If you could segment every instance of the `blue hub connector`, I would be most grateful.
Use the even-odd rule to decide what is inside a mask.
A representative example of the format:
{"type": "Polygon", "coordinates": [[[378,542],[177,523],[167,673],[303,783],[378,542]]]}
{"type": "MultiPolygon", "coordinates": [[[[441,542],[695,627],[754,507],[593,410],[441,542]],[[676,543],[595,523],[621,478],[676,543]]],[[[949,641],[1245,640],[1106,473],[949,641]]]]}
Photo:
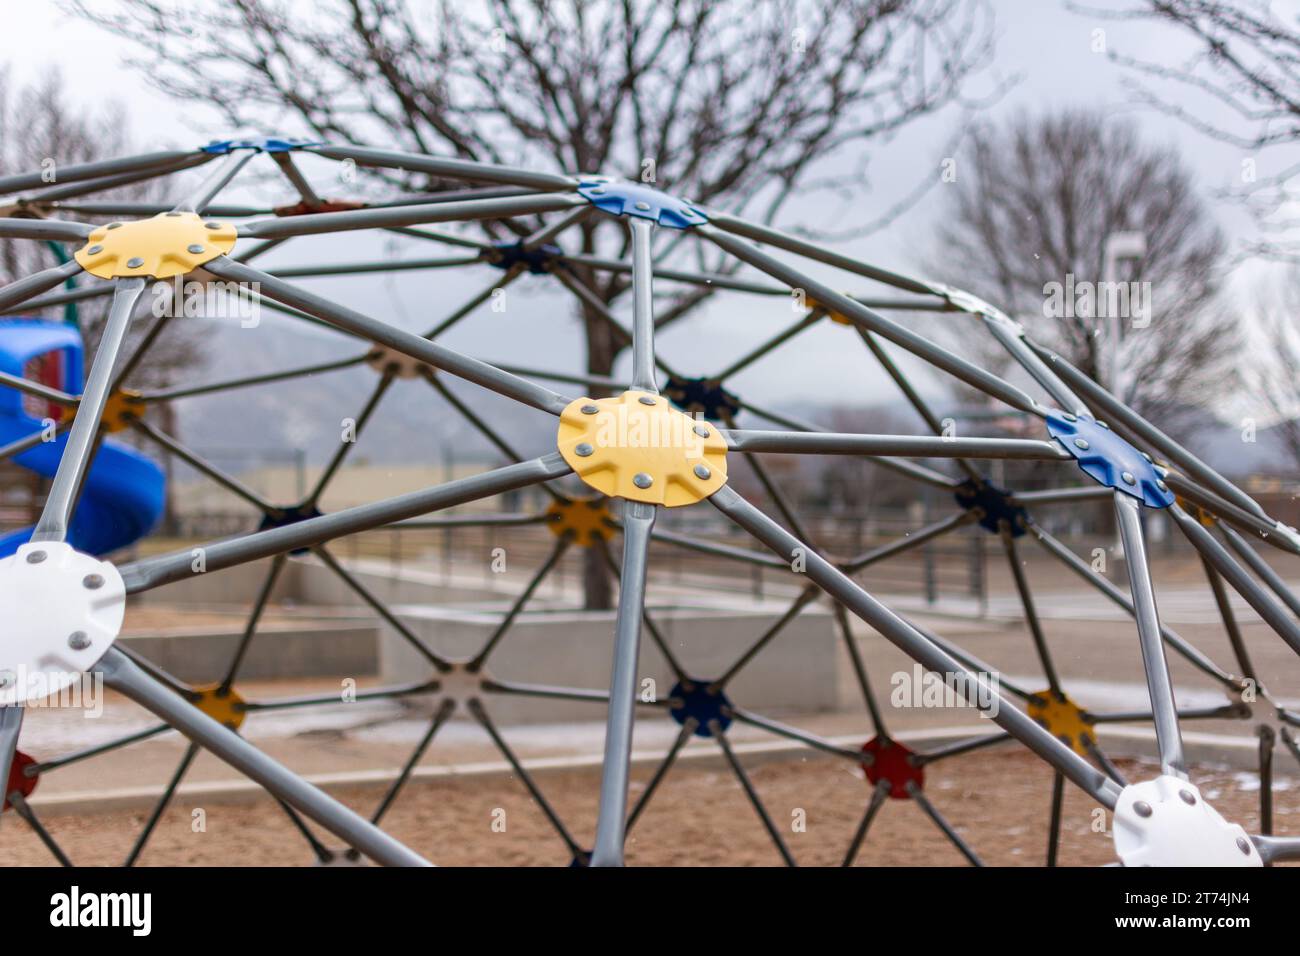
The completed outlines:
{"type": "Polygon", "coordinates": [[[1101,485],[1117,490],[1137,499],[1149,507],[1163,509],[1173,504],[1176,496],[1167,488],[1153,461],[1103,424],[1087,416],[1077,416],[1065,413],[1055,413],[1047,417],[1048,430],[1051,436],[1077,460],[1081,469],[1101,485]]]}
{"type": "Polygon", "coordinates": [[[634,182],[597,178],[582,181],[577,191],[593,205],[612,215],[627,215],[650,220],[666,228],[685,229],[708,222],[708,216],[692,205],[665,192],[634,182]]]}

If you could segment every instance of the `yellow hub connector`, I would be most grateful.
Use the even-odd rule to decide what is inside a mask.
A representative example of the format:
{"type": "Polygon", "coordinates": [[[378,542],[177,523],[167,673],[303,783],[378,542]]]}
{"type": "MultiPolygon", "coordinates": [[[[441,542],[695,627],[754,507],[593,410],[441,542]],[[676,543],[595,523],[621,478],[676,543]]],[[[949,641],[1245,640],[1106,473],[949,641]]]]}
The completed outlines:
{"type": "Polygon", "coordinates": [[[726,483],[726,441],[713,424],[693,418],[672,407],[664,397],[641,391],[628,391],[619,396],[597,400],[582,398],[568,404],[561,416],[557,442],[561,455],[587,485],[605,496],[672,507],[695,504],[714,493],[726,483]]]}
{"type": "Polygon", "coordinates": [[[546,510],[549,528],[558,537],[570,536],[573,543],[583,546],[590,546],[610,539],[617,527],[604,498],[579,498],[554,501],[546,510]]]}
{"type": "Polygon", "coordinates": [[[1084,711],[1062,692],[1058,695],[1049,690],[1044,690],[1029,697],[1027,707],[1028,715],[1081,756],[1088,756],[1088,748],[1096,745],[1095,727],[1084,711]]]}
{"type": "Polygon", "coordinates": [[[197,697],[191,701],[194,707],[231,730],[238,731],[246,718],[246,712],[243,707],[244,699],[232,689],[222,692],[220,683],[193,686],[192,690],[197,697]]]}
{"type": "Polygon", "coordinates": [[[187,274],[203,264],[231,251],[237,239],[235,225],[207,220],[191,212],[167,212],[146,220],[111,223],[97,228],[91,233],[86,245],[74,255],[76,260],[87,272],[100,278],[149,277],[163,279],[187,274]]]}

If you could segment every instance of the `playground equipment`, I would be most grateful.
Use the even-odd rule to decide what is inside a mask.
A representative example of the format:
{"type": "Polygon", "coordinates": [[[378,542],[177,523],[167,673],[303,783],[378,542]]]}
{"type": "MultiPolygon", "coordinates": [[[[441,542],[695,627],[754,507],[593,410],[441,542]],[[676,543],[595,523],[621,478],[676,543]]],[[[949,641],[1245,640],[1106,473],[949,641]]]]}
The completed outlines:
{"type": "MultiPolygon", "coordinates": [[[[1300,716],[1275,701],[1248,659],[1225,590],[1233,587],[1291,648],[1300,653],[1300,602],[1253,549],[1252,541],[1300,555],[1300,535],[1267,515],[1257,502],[1059,357],[1033,344],[1011,317],[962,291],[864,264],[809,242],[641,184],[600,176],[573,176],[351,146],[266,138],[64,168],[51,188],[36,174],[0,177],[0,194],[22,195],[0,223],[0,237],[64,242],[76,250],[73,260],[0,289],[0,313],[111,295],[110,317],[84,386],[69,374],[62,389],[25,376],[17,364],[0,376],[11,391],[77,410],[58,449],[49,499],[29,540],[0,562],[0,602],[12,624],[0,636],[0,780],[9,780],[7,799],[62,860],[67,857],[26,800],[42,774],[111,749],[101,746],[41,762],[17,749],[25,704],[37,699],[20,675],[43,670],[46,691],[92,673],[162,719],[156,730],[115,741],[116,748],[173,727],[192,740],[167,796],[202,746],[266,787],[306,835],[305,815],[369,859],[394,866],[426,862],[378,826],[444,722],[459,709],[481,724],[562,836],[576,864],[620,865],[627,835],[692,735],[715,740],[784,860],[795,862],[727,738],[736,721],[762,728],[861,765],[871,785],[844,863],[855,859],[878,812],[889,799],[912,799],[973,863],[979,860],[924,792],[926,764],[1014,738],[1055,769],[1052,832],[1056,833],[1066,781],[1114,813],[1115,854],[1123,863],[1255,865],[1300,857],[1300,839],[1251,834],[1217,814],[1187,777],[1179,722],[1251,713],[1241,693],[1249,688],[1283,725],[1300,726],[1300,716]],[[365,599],[435,670],[430,680],[366,692],[366,697],[428,695],[441,702],[425,735],[370,819],[357,815],[260,752],[237,734],[244,714],[311,701],[250,701],[236,690],[240,662],[287,555],[309,551],[365,599]],[[211,393],[365,364],[379,376],[356,421],[362,426],[398,378],[423,378],[515,463],[396,498],[323,515],[320,496],[351,444],[343,445],[302,502],[268,502],[138,416],[139,408],[187,394],[211,393]],[[437,527],[454,523],[547,524],[557,533],[554,548],[477,655],[454,661],[421,641],[329,552],[329,541],[397,523],[437,527]],[[115,367],[147,280],[177,276],[227,283],[232,295],[352,334],[363,343],[351,360],[151,394],[128,394],[115,367]],[[1046,684],[1040,691],[989,682],[995,668],[886,607],[853,579],[862,569],[971,523],[996,536],[1008,557],[1046,684]],[[264,251],[301,235],[381,228],[470,250],[473,256],[426,261],[424,268],[493,265],[505,274],[421,337],[338,304],[249,263],[264,251]],[[129,425],[254,505],[264,516],[258,529],[242,536],[121,564],[98,560],[78,531],[87,514],[144,516],[138,505],[108,503],[145,495],[135,475],[123,487],[94,481],[109,444],[95,451],[100,432],[129,425]],[[800,575],[805,585],[786,613],[724,674],[694,674],[675,655],[644,606],[651,540],[800,575]],[[838,322],[861,341],[934,432],[931,436],[836,433],[746,401],[728,388],[729,378],[822,319],[838,322]],[[525,603],[570,548],[596,548],[619,578],[610,690],[520,684],[494,679],[486,665],[525,603]],[[524,272],[551,276],[593,309],[632,349],[631,381],[496,366],[445,347],[436,338],[524,272]],[[1072,701],[1056,668],[1018,556],[1028,539],[1133,615],[1152,707],[1141,714],[1098,714],[1072,701]],[[732,702],[727,685],[789,621],[824,593],[853,662],[873,732],[862,748],[844,748],[732,702]],[[861,555],[831,555],[817,545],[761,460],[767,454],[857,456],[953,495],[954,514],[861,555]],[[115,643],[127,595],[269,557],[272,569],[252,608],[248,633],[222,682],[190,688],[115,643]],[[606,706],[607,726],[597,830],[589,848],[568,831],[490,717],[491,698],[502,693],[585,700],[606,706]],[[803,296],[809,309],[794,326],[720,372],[684,373],[656,352],[652,279],[762,296],[803,296]],[[1001,729],[927,753],[915,753],[890,736],[849,629],[852,614],[931,671],[954,678],[1001,729]],[[1159,620],[1140,514],[1142,508],[1165,510],[1203,558],[1236,658],[1233,674],[1159,620]],[[1042,426],[1041,438],[949,436],[887,349],[900,348],[1042,426]],[[1129,593],[1105,581],[1033,519],[1034,510],[1086,500],[1112,501],[1127,558],[1129,593]],[[369,202],[321,198],[295,163],[295,154],[468,182],[467,189],[369,202]],[[1035,384],[1036,396],[924,337],[886,312],[943,311],[982,325],[1035,384]],[[523,461],[474,408],[446,388],[450,374],[556,418],[555,452],[523,461]],[[1149,781],[1126,782],[1097,744],[1096,723],[1145,718],[1155,723],[1161,773],[1149,781]],[[635,807],[627,808],[632,725],[637,706],[667,715],[681,730],[635,807]],[[274,210],[216,204],[217,196],[246,164],[265,154],[301,194],[301,202],[274,210]],[[217,167],[198,189],[170,206],[84,198],[127,181],[164,176],[211,162],[217,167]],[[723,545],[655,527],[660,510],[709,504],[768,550],[723,545]],[[654,254],[657,234],[718,248],[767,278],[666,269],[654,254]],[[616,217],[627,226],[631,261],[565,252],[565,231],[593,216],[616,217]],[[543,514],[429,517],[433,512],[530,486],[542,486],[553,501],[543,514]],[[999,487],[978,466],[988,458],[1058,464],[1063,486],[1029,493],[999,487]],[[1223,704],[1193,710],[1176,705],[1165,648],[1183,656],[1225,694],[1223,704]],[[667,699],[638,701],[636,663],[644,630],[678,677],[667,699]],[[630,329],[583,282],[577,266],[628,276],[632,303],[630,329]],[[803,259],[907,294],[906,300],[850,295],[790,264],[803,259]],[[758,476],[781,520],[772,519],[728,485],[729,471],[742,457],[758,476]],[[519,238],[502,244],[429,228],[430,224],[487,220],[506,223],[519,238]],[[104,281],[69,292],[50,291],[82,271],[104,281]],[[604,397],[561,394],[542,381],[612,393],[604,397]],[[737,426],[740,415],[771,421],[780,431],[737,426]],[[914,458],[950,460],[958,477],[918,463],[914,458]],[[70,216],[123,217],[97,226],[70,216]],[[621,534],[621,562],[608,546],[621,534]]],[[[33,418],[0,449],[0,456],[33,455],[43,441],[33,418]]],[[[293,277],[375,270],[383,263],[292,269],[293,277]]],[[[133,862],[166,803],[165,796],[131,854],[133,862]]],[[[309,837],[321,862],[336,855],[309,837]]],[[[125,361],[128,372],[157,335],[125,361]]]]}

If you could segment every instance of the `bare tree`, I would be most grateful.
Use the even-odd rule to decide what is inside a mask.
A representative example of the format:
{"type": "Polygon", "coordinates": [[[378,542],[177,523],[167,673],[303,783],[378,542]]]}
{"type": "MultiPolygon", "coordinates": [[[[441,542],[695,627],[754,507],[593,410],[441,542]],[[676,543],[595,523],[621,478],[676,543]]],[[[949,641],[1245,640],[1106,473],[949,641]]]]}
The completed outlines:
{"type": "MultiPolygon", "coordinates": [[[[1226,244],[1176,152],[1143,144],[1132,125],[1094,113],[1077,111],[1037,118],[1024,116],[1002,125],[974,130],[946,199],[946,218],[939,232],[934,268],[1014,315],[1036,340],[1054,349],[1091,376],[1113,388],[1139,412],[1177,431],[1181,411],[1230,392],[1239,337],[1237,318],[1217,301],[1226,244]],[[1139,232],[1145,240],[1146,253],[1107,276],[1107,246],[1112,235],[1139,232]],[[1109,316],[1120,310],[1122,382],[1112,381],[1103,351],[1109,316]]],[[[981,326],[959,326],[969,347],[988,349],[981,357],[993,367],[1008,360],[981,326]]]]}
{"type": "Polygon", "coordinates": [[[1258,377],[1252,384],[1253,397],[1277,419],[1273,431],[1277,434],[1296,468],[1300,468],[1300,321],[1300,267],[1293,267],[1274,289],[1265,292],[1260,301],[1260,331],[1273,361],[1258,365],[1258,377]]]}
{"type": "Polygon", "coordinates": [[[1168,24],[1193,42],[1193,55],[1180,61],[1137,58],[1122,50],[1107,50],[1111,60],[1132,70],[1129,85],[1134,99],[1180,119],[1202,133],[1243,149],[1240,185],[1229,192],[1253,213],[1263,236],[1247,245],[1247,253],[1300,262],[1300,243],[1294,235],[1300,219],[1293,210],[1300,195],[1300,165],[1293,150],[1300,141],[1300,12],[1293,3],[1275,3],[1270,0],[1121,0],[1113,7],[1071,2],[1072,9],[1105,18],[1168,24]],[[1271,173],[1259,169],[1267,155],[1278,165],[1271,173]]]}
{"type": "MultiPolygon", "coordinates": [[[[322,139],[390,144],[403,149],[570,172],[621,175],[659,184],[677,195],[773,221],[795,195],[816,189],[853,190],[863,185],[867,144],[880,141],[905,125],[960,99],[965,81],[991,58],[993,22],[985,0],[498,0],[472,5],[454,0],[322,0],[304,17],[301,3],[285,1],[72,0],[80,13],[142,46],[139,66],[169,95],[211,103],[233,125],[259,125],[285,117],[322,139]]],[[[600,313],[628,289],[628,278],[574,267],[579,282],[596,295],[580,307],[590,373],[608,375],[625,343],[600,313]]],[[[574,245],[583,253],[624,254],[626,235],[621,225],[598,217],[580,224],[574,245]]],[[[660,325],[674,321],[709,295],[707,288],[667,299],[657,313],[660,325]]],[[[611,595],[602,562],[588,564],[588,606],[607,606],[611,595]]],[[[700,248],[697,264],[708,271],[733,270],[723,257],[707,263],[700,248]]],[[[411,185],[440,189],[437,181],[411,185]]]]}

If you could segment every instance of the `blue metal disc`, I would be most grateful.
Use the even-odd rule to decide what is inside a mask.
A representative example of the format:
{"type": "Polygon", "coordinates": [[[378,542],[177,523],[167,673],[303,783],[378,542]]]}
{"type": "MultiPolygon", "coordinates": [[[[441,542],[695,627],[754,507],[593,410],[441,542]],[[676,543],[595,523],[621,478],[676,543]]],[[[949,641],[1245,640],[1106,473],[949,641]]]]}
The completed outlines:
{"type": "Polygon", "coordinates": [[[628,215],[650,220],[666,228],[685,229],[708,222],[708,216],[692,205],[667,193],[635,182],[608,180],[589,180],[581,183],[577,191],[596,207],[612,215],[628,215]]]}
{"type": "Polygon", "coordinates": [[[722,690],[709,691],[710,681],[692,681],[676,683],[669,694],[674,705],[670,709],[670,715],[680,725],[684,725],[688,719],[693,718],[698,722],[693,734],[710,739],[714,735],[709,723],[716,720],[721,730],[725,731],[732,722],[730,700],[722,690]]]}
{"type": "Polygon", "coordinates": [[[1081,469],[1101,485],[1123,492],[1153,508],[1162,509],[1174,504],[1175,496],[1166,486],[1152,461],[1105,425],[1089,417],[1057,413],[1047,416],[1048,430],[1051,436],[1077,460],[1081,469]]]}
{"type": "Polygon", "coordinates": [[[214,140],[199,149],[204,152],[220,155],[224,155],[240,149],[249,149],[270,153],[287,152],[311,146],[324,145],[318,142],[302,139],[271,137],[261,138],[214,140]]]}
{"type": "Polygon", "coordinates": [[[1000,524],[1005,520],[1013,537],[1022,536],[1025,532],[1026,508],[1014,504],[1010,493],[986,481],[979,487],[972,479],[967,479],[956,488],[954,497],[965,510],[980,509],[982,516],[977,524],[993,533],[1000,533],[1000,524]]]}

